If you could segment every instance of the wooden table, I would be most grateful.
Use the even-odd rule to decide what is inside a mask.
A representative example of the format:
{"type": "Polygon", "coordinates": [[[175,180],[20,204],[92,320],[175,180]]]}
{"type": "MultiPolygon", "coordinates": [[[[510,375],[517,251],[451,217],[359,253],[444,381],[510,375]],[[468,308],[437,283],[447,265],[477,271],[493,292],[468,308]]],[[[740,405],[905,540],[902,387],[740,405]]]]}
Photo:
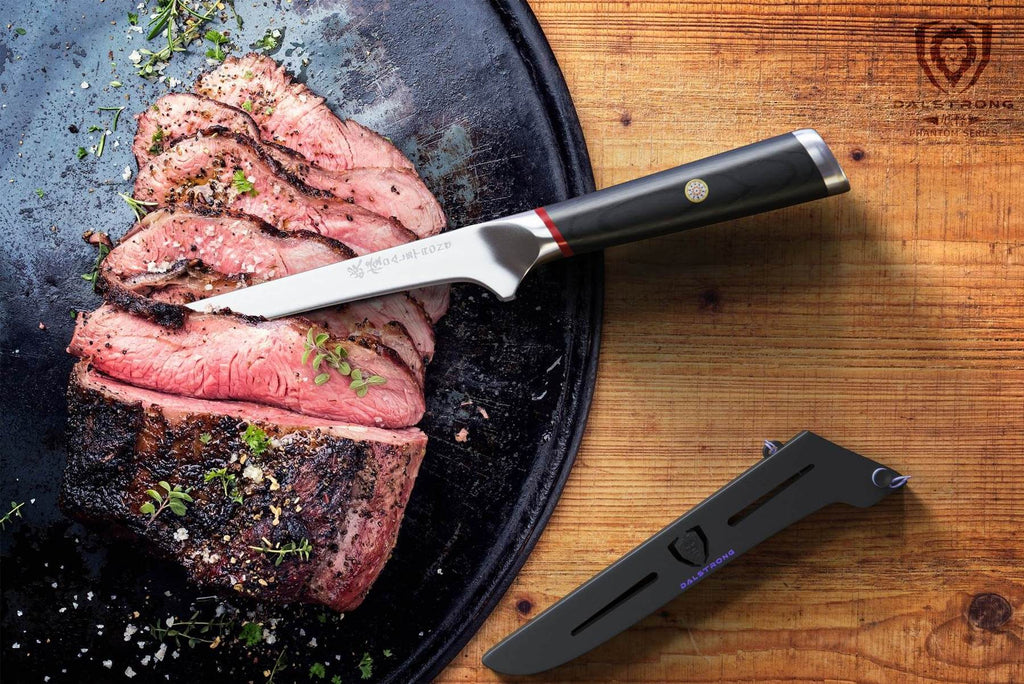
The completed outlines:
{"type": "Polygon", "coordinates": [[[598,384],[583,446],[554,516],[524,569],[483,628],[439,679],[444,682],[496,681],[479,662],[485,649],[755,462],[763,437],[785,439],[806,428],[914,476],[908,489],[868,511],[835,506],[793,526],[600,649],[532,681],[712,682],[1024,682],[1024,38],[1024,11],[1008,3],[830,2],[531,2],[559,60],[583,123],[598,184],[606,186],[791,129],[814,126],[831,143],[854,188],[847,195],[762,216],[608,251],[605,317],[598,384]]]}

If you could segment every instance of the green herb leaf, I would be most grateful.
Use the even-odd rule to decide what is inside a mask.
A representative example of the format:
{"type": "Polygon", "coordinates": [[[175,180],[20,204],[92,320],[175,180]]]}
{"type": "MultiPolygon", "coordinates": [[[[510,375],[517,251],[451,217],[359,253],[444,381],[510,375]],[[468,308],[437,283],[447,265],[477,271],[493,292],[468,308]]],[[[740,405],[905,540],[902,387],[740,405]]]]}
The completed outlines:
{"type": "Polygon", "coordinates": [[[18,27],[14,29],[14,30],[17,35],[22,36],[26,35],[27,32],[25,28],[19,27],[18,27]]]}
{"type": "Polygon", "coordinates": [[[254,185],[246,176],[242,170],[235,170],[233,177],[233,187],[241,193],[248,193],[252,196],[255,197],[258,193],[254,185]]]}
{"type": "Polygon", "coordinates": [[[269,446],[269,439],[266,433],[261,429],[253,424],[249,424],[242,436],[242,439],[247,445],[254,456],[260,456],[269,446]]]}
{"type": "Polygon", "coordinates": [[[384,657],[388,658],[392,657],[392,651],[389,649],[383,649],[382,653],[384,657]]]}
{"type": "Polygon", "coordinates": [[[152,489],[150,489],[145,492],[158,503],[160,503],[163,501],[163,497],[159,493],[152,489]]]}
{"type": "Polygon", "coordinates": [[[105,244],[100,242],[97,247],[97,255],[89,272],[81,276],[84,281],[93,283],[94,290],[98,283],[98,276],[101,264],[103,260],[110,252],[110,248],[105,244]]]}
{"type": "Polygon", "coordinates": [[[135,26],[138,24],[138,14],[136,13],[129,12],[127,16],[128,16],[128,21],[130,25],[135,26]]]}
{"type": "Polygon", "coordinates": [[[110,87],[117,88],[121,88],[124,84],[119,81],[115,80],[113,80],[109,83],[110,87]]]}
{"type": "Polygon", "coordinates": [[[330,679],[331,684],[342,684],[342,681],[340,675],[335,675],[330,679]]]}
{"type": "Polygon", "coordinates": [[[134,213],[137,220],[141,220],[148,212],[148,208],[151,207],[156,206],[157,202],[152,202],[139,200],[124,193],[118,193],[118,194],[134,213]]]}
{"type": "Polygon", "coordinates": [[[369,653],[364,653],[361,660],[358,665],[358,668],[361,674],[361,679],[368,679],[372,676],[373,660],[369,653]]]}
{"type": "Polygon", "coordinates": [[[326,675],[326,669],[323,663],[319,662],[315,662],[310,666],[309,673],[310,677],[315,677],[319,679],[324,679],[326,675]]]}
{"type": "Polygon", "coordinates": [[[87,156],[88,152],[84,147],[78,147],[76,153],[76,157],[80,160],[87,156]]]}
{"type": "Polygon", "coordinates": [[[179,516],[184,516],[186,513],[186,506],[180,500],[176,499],[170,499],[167,505],[170,510],[175,514],[179,516]]]}
{"type": "Polygon", "coordinates": [[[241,105],[242,109],[251,114],[253,110],[253,104],[251,100],[246,100],[241,105]]]}
{"type": "Polygon", "coordinates": [[[154,513],[156,509],[155,510],[155,505],[151,502],[145,502],[140,508],[140,513],[149,515],[154,513]]]}
{"type": "Polygon", "coordinates": [[[252,647],[262,642],[263,636],[262,637],[263,629],[261,623],[249,622],[244,622],[240,630],[238,636],[238,640],[243,641],[247,646],[252,647]]]}
{"type": "Polygon", "coordinates": [[[42,199],[45,195],[44,191],[42,189],[38,188],[35,191],[36,195],[37,193],[38,198],[42,199]]]}
{"type": "Polygon", "coordinates": [[[317,375],[314,379],[315,384],[319,386],[324,384],[329,381],[330,377],[328,373],[325,372],[317,375]]]}
{"type": "Polygon", "coordinates": [[[212,434],[208,432],[200,433],[199,440],[202,444],[209,444],[212,438],[212,434]]]}
{"type": "Polygon", "coordinates": [[[166,481],[160,481],[159,480],[158,485],[162,488],[167,492],[170,492],[172,489],[171,485],[166,481]]]}

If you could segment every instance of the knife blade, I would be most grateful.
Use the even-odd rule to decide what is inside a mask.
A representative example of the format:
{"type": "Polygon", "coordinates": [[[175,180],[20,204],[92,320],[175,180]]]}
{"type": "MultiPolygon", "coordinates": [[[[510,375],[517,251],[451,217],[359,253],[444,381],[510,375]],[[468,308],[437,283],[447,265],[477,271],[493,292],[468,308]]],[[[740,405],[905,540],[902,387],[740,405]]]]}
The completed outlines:
{"type": "Polygon", "coordinates": [[[848,191],[849,181],[823,139],[812,129],[802,129],[562,202],[433,236],[323,267],[193,302],[186,306],[197,311],[229,310],[240,314],[273,318],[410,289],[452,282],[471,282],[487,288],[503,300],[512,299],[522,279],[536,266],[560,258],[797,204],[848,191]]]}
{"type": "Polygon", "coordinates": [[[874,505],[909,479],[884,466],[805,430],[784,445],[766,441],[766,457],[723,488],[490,649],[483,657],[483,664],[503,674],[534,674],[570,661],[620,633],[756,545],[795,522],[829,504],[840,502],[863,508],[874,505]]]}

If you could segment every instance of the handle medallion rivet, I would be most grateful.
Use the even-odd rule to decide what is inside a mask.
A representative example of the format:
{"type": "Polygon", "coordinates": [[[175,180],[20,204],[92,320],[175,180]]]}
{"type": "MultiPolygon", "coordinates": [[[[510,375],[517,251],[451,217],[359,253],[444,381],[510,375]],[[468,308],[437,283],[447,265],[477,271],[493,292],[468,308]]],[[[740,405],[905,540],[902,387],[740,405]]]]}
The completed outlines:
{"type": "Polygon", "coordinates": [[[687,199],[693,203],[699,203],[703,201],[707,198],[709,191],[708,185],[704,180],[697,178],[687,182],[684,188],[684,193],[687,199]]]}

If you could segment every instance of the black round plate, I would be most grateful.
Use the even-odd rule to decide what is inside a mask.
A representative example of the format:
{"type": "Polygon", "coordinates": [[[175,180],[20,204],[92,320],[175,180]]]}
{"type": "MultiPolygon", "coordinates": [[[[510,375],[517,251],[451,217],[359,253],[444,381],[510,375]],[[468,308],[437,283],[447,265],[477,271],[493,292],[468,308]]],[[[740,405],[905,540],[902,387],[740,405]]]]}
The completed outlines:
{"type": "MultiPolygon", "coordinates": [[[[477,629],[520,568],[552,510],[579,444],[594,381],[602,291],[601,257],[579,258],[544,268],[527,279],[516,302],[503,304],[473,285],[455,287],[452,310],[438,329],[438,354],[427,375],[428,412],[423,424],[431,442],[392,558],[363,605],[343,618],[314,607],[262,605],[229,597],[206,597],[172,565],[63,517],[55,502],[65,458],[64,391],[71,360],[65,353],[75,309],[93,309],[99,302],[84,279],[95,253],[79,239],[84,229],[123,235],[132,217],[116,193],[130,191],[132,116],[169,88],[135,76],[129,55],[146,44],[126,18],[137,2],[63,0],[44,3],[3,2],[0,54],[3,255],[0,294],[2,503],[26,503],[2,531],[2,680],[6,681],[124,681],[129,667],[141,681],[265,681],[275,665],[274,682],[315,679],[323,665],[324,681],[361,681],[360,661],[372,660],[371,681],[413,682],[434,677],[477,629]],[[167,636],[163,654],[150,628],[170,617],[187,620],[196,611],[196,621],[227,620],[207,631],[193,627],[194,645],[167,636]],[[244,620],[262,621],[273,641],[248,648],[235,638],[244,620]],[[93,124],[110,128],[102,156],[75,157],[77,148],[97,145],[93,124]],[[99,107],[126,106],[113,132],[113,113],[99,107]],[[226,599],[229,612],[217,619],[216,607],[226,599]],[[204,642],[223,636],[216,649],[204,642]]],[[[236,2],[243,29],[227,11],[224,23],[240,53],[271,28],[283,29],[282,45],[273,53],[337,109],[388,135],[413,159],[457,227],[544,204],[594,189],[586,149],[567,90],[537,23],[524,2],[469,0],[378,2],[236,2]]],[[[166,72],[185,90],[207,61],[197,43],[174,58],[166,72]]]]}

